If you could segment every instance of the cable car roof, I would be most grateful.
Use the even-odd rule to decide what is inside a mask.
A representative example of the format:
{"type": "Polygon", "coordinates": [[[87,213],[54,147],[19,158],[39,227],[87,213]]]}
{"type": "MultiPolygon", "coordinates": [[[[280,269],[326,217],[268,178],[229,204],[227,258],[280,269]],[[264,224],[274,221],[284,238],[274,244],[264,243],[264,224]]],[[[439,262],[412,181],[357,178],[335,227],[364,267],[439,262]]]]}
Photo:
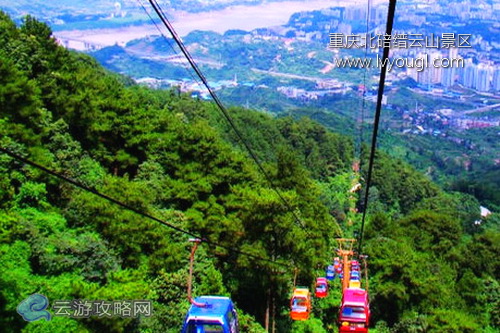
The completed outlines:
{"type": "Polygon", "coordinates": [[[365,290],[360,288],[348,288],[344,291],[343,298],[343,303],[345,304],[349,303],[350,304],[356,304],[366,305],[368,301],[367,294],[365,290]]]}
{"type": "Polygon", "coordinates": [[[189,319],[195,319],[202,320],[209,319],[213,320],[220,317],[221,319],[229,311],[233,308],[233,303],[229,297],[213,296],[200,296],[195,298],[195,302],[200,303],[204,303],[208,305],[204,307],[200,307],[195,305],[191,305],[188,314],[189,319]]]}
{"type": "Polygon", "coordinates": [[[293,293],[293,297],[309,297],[310,293],[308,288],[296,288],[293,293]]]}

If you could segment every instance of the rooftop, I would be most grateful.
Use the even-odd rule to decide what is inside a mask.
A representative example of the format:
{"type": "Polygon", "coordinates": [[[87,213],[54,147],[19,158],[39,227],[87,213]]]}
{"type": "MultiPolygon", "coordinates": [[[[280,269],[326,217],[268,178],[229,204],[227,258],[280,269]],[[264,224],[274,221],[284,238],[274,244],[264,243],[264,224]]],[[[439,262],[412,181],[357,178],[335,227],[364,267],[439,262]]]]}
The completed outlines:
{"type": "Polygon", "coordinates": [[[199,307],[192,304],[188,314],[189,318],[197,317],[198,319],[218,317],[223,317],[232,307],[232,302],[229,297],[215,296],[200,296],[195,298],[195,302],[200,303],[204,303],[208,305],[204,307],[199,307]]]}
{"type": "Polygon", "coordinates": [[[293,293],[294,298],[295,297],[305,297],[309,296],[309,290],[308,288],[300,287],[296,287],[293,293]]]}
{"type": "Polygon", "coordinates": [[[367,303],[367,294],[365,290],[360,288],[348,288],[344,290],[343,299],[343,303],[356,304],[362,305],[363,304],[367,303]]]}

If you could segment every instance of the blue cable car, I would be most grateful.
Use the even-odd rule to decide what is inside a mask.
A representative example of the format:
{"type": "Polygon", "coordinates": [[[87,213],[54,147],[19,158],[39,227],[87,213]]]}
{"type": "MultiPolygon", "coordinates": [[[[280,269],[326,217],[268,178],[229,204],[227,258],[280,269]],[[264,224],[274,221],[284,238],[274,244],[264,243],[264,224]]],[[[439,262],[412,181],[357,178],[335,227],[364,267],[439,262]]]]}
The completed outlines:
{"type": "Polygon", "coordinates": [[[232,301],[229,297],[215,296],[199,296],[194,300],[194,304],[192,304],[185,318],[181,333],[212,333],[216,332],[221,333],[239,333],[239,328],[237,314],[232,301]]]}
{"type": "Polygon", "coordinates": [[[360,276],[359,272],[355,271],[351,271],[350,274],[350,279],[353,280],[360,280],[360,276]]]}
{"type": "Polygon", "coordinates": [[[331,281],[335,279],[335,275],[336,275],[334,270],[334,266],[330,265],[329,265],[326,270],[326,279],[331,281]]]}

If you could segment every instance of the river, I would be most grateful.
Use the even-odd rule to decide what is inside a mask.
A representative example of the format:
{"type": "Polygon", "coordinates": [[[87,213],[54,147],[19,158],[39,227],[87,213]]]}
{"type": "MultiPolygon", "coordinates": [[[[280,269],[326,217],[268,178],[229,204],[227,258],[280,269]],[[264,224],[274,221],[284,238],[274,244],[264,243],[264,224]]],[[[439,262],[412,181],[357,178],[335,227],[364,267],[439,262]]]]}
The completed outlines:
{"type": "MultiPolygon", "coordinates": [[[[291,1],[266,3],[256,6],[246,6],[242,5],[229,7],[221,10],[198,13],[190,13],[179,11],[169,11],[168,8],[162,8],[172,22],[179,35],[184,36],[195,30],[209,30],[221,33],[233,29],[238,29],[250,31],[257,28],[274,26],[286,24],[293,13],[304,11],[309,11],[338,6],[347,6],[366,5],[367,0],[310,0],[306,1],[291,1]]],[[[94,45],[98,47],[109,46],[116,44],[123,45],[132,40],[160,34],[154,25],[144,25],[110,29],[59,31],[54,33],[57,38],[63,41],[71,48],[83,50],[94,45]]],[[[371,4],[384,2],[384,0],[372,0],[371,4]]]]}

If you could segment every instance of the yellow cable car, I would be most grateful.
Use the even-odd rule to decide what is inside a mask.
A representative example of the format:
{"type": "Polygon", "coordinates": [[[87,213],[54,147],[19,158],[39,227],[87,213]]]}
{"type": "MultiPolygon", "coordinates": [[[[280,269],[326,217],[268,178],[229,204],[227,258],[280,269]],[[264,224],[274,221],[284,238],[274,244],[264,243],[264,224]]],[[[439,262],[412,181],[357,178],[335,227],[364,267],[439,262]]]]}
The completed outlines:
{"type": "Polygon", "coordinates": [[[349,283],[349,288],[361,288],[361,282],[358,280],[350,280],[349,283]]]}
{"type": "Polygon", "coordinates": [[[305,287],[298,287],[294,289],[294,291],[291,300],[291,309],[290,316],[291,314],[291,319],[296,320],[308,320],[311,309],[311,297],[309,289],[305,287]]]}

